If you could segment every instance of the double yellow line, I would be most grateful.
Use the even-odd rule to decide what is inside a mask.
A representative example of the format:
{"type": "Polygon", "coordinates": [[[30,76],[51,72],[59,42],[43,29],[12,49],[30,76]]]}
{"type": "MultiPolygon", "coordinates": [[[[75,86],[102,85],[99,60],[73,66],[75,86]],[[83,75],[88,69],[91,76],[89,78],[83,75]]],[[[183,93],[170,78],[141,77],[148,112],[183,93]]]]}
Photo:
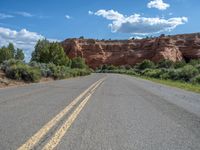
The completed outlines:
{"type": "Polygon", "coordinates": [[[21,146],[16,150],[29,150],[33,148],[48,132],[51,129],[70,111],[80,100],[81,102],[77,107],[75,110],[64,123],[55,133],[48,143],[43,147],[43,150],[51,150],[55,148],[59,143],[69,128],[75,120],[85,105],[89,100],[92,95],[96,89],[105,79],[105,77],[92,84],[88,89],[87,89],[82,93],[75,99],[66,107],[58,114],[51,120],[46,124],[36,133],[27,141],[21,146]]]}

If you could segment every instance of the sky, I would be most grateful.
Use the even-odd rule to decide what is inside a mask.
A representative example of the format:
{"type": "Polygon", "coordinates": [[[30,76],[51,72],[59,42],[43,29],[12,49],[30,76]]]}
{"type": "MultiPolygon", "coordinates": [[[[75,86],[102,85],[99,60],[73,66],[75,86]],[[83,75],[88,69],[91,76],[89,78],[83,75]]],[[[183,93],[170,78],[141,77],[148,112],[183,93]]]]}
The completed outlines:
{"type": "Polygon", "coordinates": [[[141,38],[148,36],[157,36],[161,34],[178,34],[200,32],[200,21],[199,17],[200,13],[200,0],[0,0],[0,46],[6,45],[11,41],[16,47],[24,49],[26,57],[26,59],[30,59],[30,56],[34,48],[35,43],[40,39],[46,38],[52,41],[61,41],[67,38],[77,38],[83,35],[85,38],[106,39],[128,39],[132,37],[141,38]]]}

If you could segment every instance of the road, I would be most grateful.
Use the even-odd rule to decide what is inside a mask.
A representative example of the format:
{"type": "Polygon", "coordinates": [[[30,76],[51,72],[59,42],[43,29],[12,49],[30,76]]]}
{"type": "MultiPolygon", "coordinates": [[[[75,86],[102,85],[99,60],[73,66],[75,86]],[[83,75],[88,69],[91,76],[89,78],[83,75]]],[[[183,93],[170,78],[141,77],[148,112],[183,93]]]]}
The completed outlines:
{"type": "Polygon", "coordinates": [[[200,95],[182,90],[125,75],[107,74],[92,74],[90,76],[44,83],[33,84],[25,86],[9,88],[0,90],[0,150],[13,150],[38,149],[49,150],[53,149],[62,150],[200,150],[200,95]]]}

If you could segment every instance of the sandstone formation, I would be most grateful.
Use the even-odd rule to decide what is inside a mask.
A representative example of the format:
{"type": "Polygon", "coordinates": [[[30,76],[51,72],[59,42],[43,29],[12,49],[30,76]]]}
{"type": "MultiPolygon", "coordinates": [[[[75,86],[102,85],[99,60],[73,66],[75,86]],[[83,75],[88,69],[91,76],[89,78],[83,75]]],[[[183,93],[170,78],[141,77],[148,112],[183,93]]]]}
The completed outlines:
{"type": "Polygon", "coordinates": [[[104,64],[110,64],[118,66],[125,65],[133,65],[146,59],[153,60],[151,61],[157,62],[163,59],[168,59],[174,61],[179,61],[184,59],[187,61],[193,59],[200,58],[200,33],[196,33],[192,34],[186,34],[170,36],[162,36],[155,38],[149,38],[138,40],[139,39],[129,40],[105,40],[83,39],[67,39],[61,43],[63,46],[67,55],[71,58],[79,56],[85,58],[86,62],[90,67],[95,68],[100,66],[104,64]]]}

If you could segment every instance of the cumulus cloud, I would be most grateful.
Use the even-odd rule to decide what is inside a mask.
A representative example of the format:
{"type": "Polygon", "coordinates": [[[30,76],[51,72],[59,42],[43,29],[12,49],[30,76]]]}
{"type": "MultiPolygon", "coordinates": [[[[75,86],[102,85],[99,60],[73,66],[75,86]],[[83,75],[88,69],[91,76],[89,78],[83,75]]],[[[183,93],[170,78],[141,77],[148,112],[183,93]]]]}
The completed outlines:
{"type": "Polygon", "coordinates": [[[147,4],[148,9],[149,8],[155,8],[161,10],[165,10],[170,7],[170,4],[168,4],[164,2],[162,1],[164,0],[153,0],[151,1],[147,4]]]}
{"type": "Polygon", "coordinates": [[[8,14],[0,13],[0,19],[13,18],[14,16],[8,14]]]}
{"type": "Polygon", "coordinates": [[[22,12],[24,11],[21,12],[20,10],[19,12],[15,12],[15,14],[25,17],[32,17],[35,16],[27,12],[22,12]]]}
{"type": "Polygon", "coordinates": [[[6,28],[0,27],[0,46],[3,46],[8,45],[9,42],[12,42],[15,46],[15,47],[23,49],[25,53],[26,59],[27,60],[29,60],[32,52],[36,43],[39,39],[43,39],[45,37],[35,32],[31,32],[25,29],[23,29],[19,31],[12,30],[8,28],[6,28]]]}
{"type": "Polygon", "coordinates": [[[125,16],[122,14],[116,11],[112,10],[100,10],[94,13],[94,15],[98,16],[102,16],[102,17],[112,21],[109,25],[110,29],[111,27],[112,32],[130,33],[133,34],[139,34],[143,35],[150,34],[158,33],[166,31],[170,31],[174,29],[178,26],[184,24],[188,21],[187,17],[179,17],[166,19],[157,17],[153,18],[142,17],[140,14],[134,14],[130,16],[125,16]]]}
{"type": "Polygon", "coordinates": [[[66,20],[67,19],[71,19],[72,18],[68,15],[65,15],[66,20]]]}
{"type": "Polygon", "coordinates": [[[97,11],[95,14],[95,15],[104,17],[105,18],[109,20],[124,20],[125,18],[123,15],[116,11],[112,10],[102,10],[104,9],[97,11]]]}

